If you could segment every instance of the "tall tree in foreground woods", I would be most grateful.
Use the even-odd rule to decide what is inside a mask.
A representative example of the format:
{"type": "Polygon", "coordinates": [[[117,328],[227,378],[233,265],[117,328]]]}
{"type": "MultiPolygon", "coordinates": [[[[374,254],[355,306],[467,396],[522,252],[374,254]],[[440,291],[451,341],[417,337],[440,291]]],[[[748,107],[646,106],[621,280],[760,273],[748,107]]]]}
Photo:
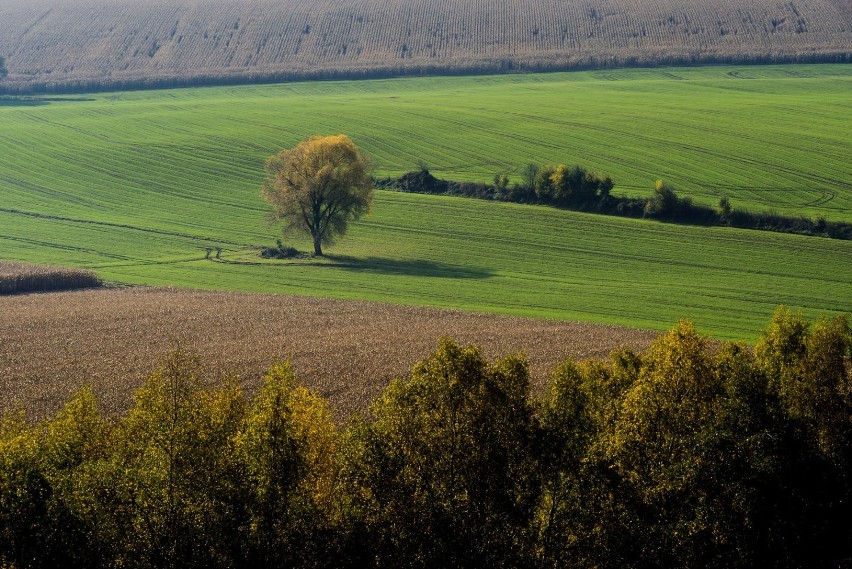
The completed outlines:
{"type": "Polygon", "coordinates": [[[524,567],[530,559],[528,528],[532,518],[538,484],[532,441],[533,410],[529,402],[529,372],[526,360],[512,355],[489,365],[478,348],[461,346],[444,339],[434,355],[414,366],[410,379],[393,381],[372,407],[373,422],[354,422],[349,434],[344,470],[348,493],[371,537],[362,544],[379,567],[524,567]]]}
{"type": "Polygon", "coordinates": [[[331,244],[336,237],[344,234],[351,220],[356,220],[369,211],[372,198],[372,179],[369,173],[367,158],[357,149],[349,137],[345,135],[313,137],[298,144],[295,148],[282,151],[268,159],[266,165],[267,177],[263,184],[262,195],[272,208],[272,219],[285,221],[285,233],[300,233],[309,235],[313,240],[315,255],[322,256],[322,243],[331,244]]]}

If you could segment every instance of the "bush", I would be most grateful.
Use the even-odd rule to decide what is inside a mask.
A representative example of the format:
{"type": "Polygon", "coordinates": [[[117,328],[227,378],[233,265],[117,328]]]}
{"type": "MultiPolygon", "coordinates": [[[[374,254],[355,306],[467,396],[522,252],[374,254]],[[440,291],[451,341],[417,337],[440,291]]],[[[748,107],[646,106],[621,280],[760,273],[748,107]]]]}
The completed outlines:
{"type": "Polygon", "coordinates": [[[99,287],[104,284],[94,272],[83,269],[13,263],[0,263],[0,295],[70,290],[99,287]]]}
{"type": "Polygon", "coordinates": [[[647,200],[644,211],[645,216],[666,219],[673,217],[678,211],[680,200],[672,187],[661,180],[657,180],[655,186],[654,192],[651,197],[647,200]]]}
{"type": "Polygon", "coordinates": [[[717,213],[721,222],[726,224],[733,210],[729,197],[725,195],[720,198],[717,209],[717,213]]]}
{"type": "Polygon", "coordinates": [[[262,258],[286,259],[300,256],[299,251],[293,247],[289,246],[284,246],[280,240],[276,240],[276,247],[270,247],[262,248],[260,254],[262,258]]]}

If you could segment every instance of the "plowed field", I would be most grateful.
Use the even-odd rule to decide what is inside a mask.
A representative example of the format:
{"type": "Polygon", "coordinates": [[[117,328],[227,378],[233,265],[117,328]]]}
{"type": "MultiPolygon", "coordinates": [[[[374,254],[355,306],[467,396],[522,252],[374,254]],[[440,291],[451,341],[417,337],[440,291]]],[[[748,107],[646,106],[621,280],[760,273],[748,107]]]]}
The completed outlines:
{"type": "Polygon", "coordinates": [[[245,81],[340,77],[369,77],[405,74],[519,71],[668,64],[833,61],[848,61],[852,53],[852,7],[847,0],[747,0],[706,2],[701,0],[468,0],[462,1],[364,0],[181,0],[165,2],[158,0],[0,0],[0,53],[8,58],[9,75],[0,88],[48,90],[245,81]]]}

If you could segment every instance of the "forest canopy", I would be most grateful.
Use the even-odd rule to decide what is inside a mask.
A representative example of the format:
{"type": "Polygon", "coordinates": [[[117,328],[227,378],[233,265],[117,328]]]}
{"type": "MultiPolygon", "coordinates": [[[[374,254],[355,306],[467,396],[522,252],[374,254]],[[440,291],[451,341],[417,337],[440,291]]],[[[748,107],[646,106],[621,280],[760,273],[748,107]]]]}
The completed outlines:
{"type": "Polygon", "coordinates": [[[233,380],[215,387],[205,378],[201,357],[179,349],[170,355],[137,393],[134,406],[123,417],[104,417],[90,391],[79,392],[56,417],[34,424],[13,413],[0,420],[0,565],[18,567],[281,567],[492,567],[631,566],[733,567],[838,566],[852,560],[852,368],[852,331],[846,315],[812,322],[781,307],[755,346],[710,342],[685,321],[658,337],[643,354],[619,349],[606,361],[567,361],[552,372],[546,392],[531,394],[528,362],[515,354],[489,363],[478,348],[443,340],[434,353],[413,367],[409,378],[394,380],[364,416],[356,416],[343,428],[334,424],[326,400],[300,386],[289,363],[272,365],[260,390],[250,399],[233,380]]]}

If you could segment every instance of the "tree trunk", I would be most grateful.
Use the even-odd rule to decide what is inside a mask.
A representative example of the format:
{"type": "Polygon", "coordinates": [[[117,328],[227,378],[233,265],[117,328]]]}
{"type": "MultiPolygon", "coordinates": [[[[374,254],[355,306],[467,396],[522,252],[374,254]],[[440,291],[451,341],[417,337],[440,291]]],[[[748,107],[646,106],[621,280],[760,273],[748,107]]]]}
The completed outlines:
{"type": "Polygon", "coordinates": [[[314,242],[314,252],[315,256],[323,256],[323,255],[321,244],[321,240],[322,242],[321,236],[317,235],[316,234],[313,238],[314,242]]]}

